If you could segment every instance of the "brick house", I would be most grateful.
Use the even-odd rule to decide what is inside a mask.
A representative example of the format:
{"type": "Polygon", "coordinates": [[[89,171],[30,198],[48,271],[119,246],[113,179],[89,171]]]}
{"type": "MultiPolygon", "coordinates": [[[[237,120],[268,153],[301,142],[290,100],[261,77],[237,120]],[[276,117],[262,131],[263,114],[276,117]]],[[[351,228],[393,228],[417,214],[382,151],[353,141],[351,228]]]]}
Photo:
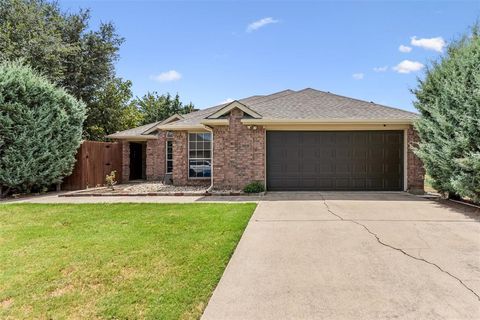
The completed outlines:
{"type": "Polygon", "coordinates": [[[137,179],[158,180],[177,185],[204,185],[212,189],[227,189],[240,190],[249,182],[260,181],[270,190],[363,190],[423,192],[424,170],[421,162],[412,151],[412,147],[418,139],[412,125],[418,114],[308,88],[300,91],[287,90],[268,95],[254,96],[186,114],[173,116],[165,120],[109,135],[108,138],[120,141],[123,145],[123,171],[122,182],[137,179]]]}

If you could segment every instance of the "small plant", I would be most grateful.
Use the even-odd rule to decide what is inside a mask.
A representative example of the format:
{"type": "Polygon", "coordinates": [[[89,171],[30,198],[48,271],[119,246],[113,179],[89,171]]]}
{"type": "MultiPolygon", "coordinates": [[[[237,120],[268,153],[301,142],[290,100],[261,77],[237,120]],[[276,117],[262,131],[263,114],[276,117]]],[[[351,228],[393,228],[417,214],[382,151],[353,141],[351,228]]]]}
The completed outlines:
{"type": "Polygon", "coordinates": [[[243,190],[246,193],[260,193],[265,191],[264,184],[259,181],[255,181],[246,185],[243,190]]]}
{"type": "Polygon", "coordinates": [[[111,188],[111,190],[114,190],[114,185],[118,184],[117,183],[116,176],[116,171],[114,170],[115,171],[111,171],[109,175],[106,175],[105,180],[107,187],[111,188]]]}

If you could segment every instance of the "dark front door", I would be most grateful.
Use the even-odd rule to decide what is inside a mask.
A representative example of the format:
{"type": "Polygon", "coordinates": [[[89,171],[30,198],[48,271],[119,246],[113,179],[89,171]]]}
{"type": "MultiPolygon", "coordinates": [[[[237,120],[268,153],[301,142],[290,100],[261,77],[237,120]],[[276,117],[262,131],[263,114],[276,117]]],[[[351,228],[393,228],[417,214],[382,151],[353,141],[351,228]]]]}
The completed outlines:
{"type": "Polygon", "coordinates": [[[289,190],[361,190],[390,191],[403,190],[403,131],[311,131],[268,131],[267,136],[267,188],[272,191],[289,190]]]}
{"type": "Polygon", "coordinates": [[[143,178],[143,163],[144,159],[143,154],[143,148],[141,143],[132,143],[131,141],[130,146],[130,180],[144,179],[143,178]]]}

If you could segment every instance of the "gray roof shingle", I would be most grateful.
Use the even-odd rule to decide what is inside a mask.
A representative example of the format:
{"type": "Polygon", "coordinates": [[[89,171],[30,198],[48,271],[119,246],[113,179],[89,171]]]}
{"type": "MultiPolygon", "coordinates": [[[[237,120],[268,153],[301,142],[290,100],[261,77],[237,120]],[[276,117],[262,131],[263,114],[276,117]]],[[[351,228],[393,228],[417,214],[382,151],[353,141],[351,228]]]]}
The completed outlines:
{"type": "Polygon", "coordinates": [[[272,119],[361,119],[404,119],[409,120],[418,117],[415,113],[410,112],[369,102],[338,95],[309,88],[290,94],[274,100],[261,101],[261,100],[254,101],[250,104],[246,105],[263,116],[263,118],[272,119]]]}
{"type": "MultiPolygon", "coordinates": [[[[307,88],[299,91],[287,90],[268,95],[259,95],[237,100],[259,114],[265,119],[274,120],[306,120],[310,119],[337,120],[377,120],[381,119],[390,120],[414,120],[419,116],[415,113],[378,104],[321,91],[310,88],[307,88]]],[[[183,115],[183,119],[170,123],[164,126],[174,129],[176,127],[200,125],[207,117],[228,105],[230,103],[225,103],[219,105],[193,112],[189,114],[183,115]]],[[[122,136],[141,135],[149,129],[161,122],[157,122],[117,133],[109,136],[112,138],[121,138],[122,136]]]]}
{"type": "Polygon", "coordinates": [[[161,121],[157,121],[159,122],[156,122],[144,125],[130,129],[114,133],[107,136],[109,138],[117,139],[118,138],[136,136],[143,135],[145,132],[161,123],[161,121]]]}

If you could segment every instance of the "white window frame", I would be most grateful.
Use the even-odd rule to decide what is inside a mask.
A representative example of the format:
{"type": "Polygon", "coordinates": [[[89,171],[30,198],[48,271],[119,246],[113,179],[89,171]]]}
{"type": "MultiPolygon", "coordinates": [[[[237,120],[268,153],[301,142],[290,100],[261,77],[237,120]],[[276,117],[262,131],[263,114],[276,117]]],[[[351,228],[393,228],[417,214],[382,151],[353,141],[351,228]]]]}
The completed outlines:
{"type": "Polygon", "coordinates": [[[165,166],[166,164],[165,170],[166,174],[172,174],[173,172],[173,141],[171,140],[167,140],[165,146],[165,161],[166,159],[165,166]],[[172,145],[172,158],[169,161],[168,157],[168,144],[171,143],[172,145]],[[172,164],[172,171],[168,171],[168,162],[170,161],[172,164]]]}
{"type": "MultiPolygon", "coordinates": [[[[188,175],[188,179],[211,179],[212,171],[212,149],[213,145],[212,140],[212,133],[210,132],[188,132],[188,137],[187,141],[188,145],[187,152],[188,152],[187,165],[188,175]],[[190,135],[193,134],[206,134],[210,135],[210,158],[191,158],[190,155],[190,135]],[[190,176],[190,160],[209,160],[210,162],[210,176],[206,177],[194,177],[190,176]]],[[[208,149],[203,149],[204,151],[208,149]]]]}

